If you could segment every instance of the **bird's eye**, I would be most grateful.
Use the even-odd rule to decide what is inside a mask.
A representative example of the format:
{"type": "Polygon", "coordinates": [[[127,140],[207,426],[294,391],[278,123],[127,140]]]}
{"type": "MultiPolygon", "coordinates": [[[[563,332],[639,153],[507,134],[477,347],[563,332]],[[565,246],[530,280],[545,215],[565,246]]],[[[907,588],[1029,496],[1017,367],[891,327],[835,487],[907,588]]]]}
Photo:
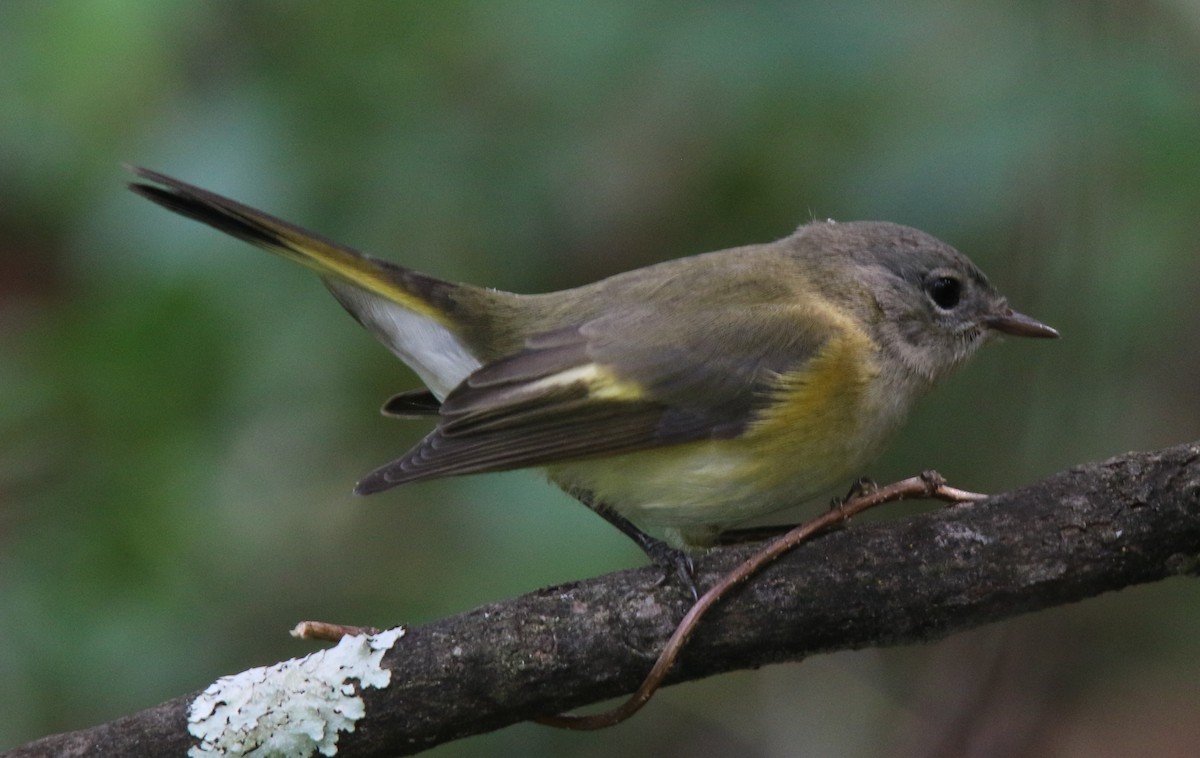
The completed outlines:
{"type": "Polygon", "coordinates": [[[962,293],[962,283],[956,278],[943,276],[934,279],[928,284],[927,291],[930,298],[937,307],[943,310],[952,310],[960,301],[962,293]]]}

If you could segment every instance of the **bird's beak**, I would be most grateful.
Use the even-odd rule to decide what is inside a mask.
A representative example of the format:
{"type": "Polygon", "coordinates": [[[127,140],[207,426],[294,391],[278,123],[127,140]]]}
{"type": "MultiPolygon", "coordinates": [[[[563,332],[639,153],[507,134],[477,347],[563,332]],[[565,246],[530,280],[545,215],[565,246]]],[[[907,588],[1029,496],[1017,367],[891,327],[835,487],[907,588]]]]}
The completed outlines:
{"type": "Polygon", "coordinates": [[[989,328],[1007,334],[1015,336],[1037,338],[1058,338],[1059,334],[1057,330],[1030,317],[1014,311],[1006,305],[996,313],[983,319],[983,324],[989,328]]]}

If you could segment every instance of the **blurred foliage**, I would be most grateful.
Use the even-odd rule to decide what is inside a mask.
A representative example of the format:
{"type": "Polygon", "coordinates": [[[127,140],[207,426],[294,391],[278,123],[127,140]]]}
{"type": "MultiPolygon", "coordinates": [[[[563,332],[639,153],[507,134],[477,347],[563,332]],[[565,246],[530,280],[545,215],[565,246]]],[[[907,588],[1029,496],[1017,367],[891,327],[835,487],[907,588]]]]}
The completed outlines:
{"type": "MultiPolygon", "coordinates": [[[[307,273],[153,207],[122,189],[124,161],[163,170],[435,275],[523,291],[557,289],[662,259],[781,236],[808,218],[883,218],[924,228],[965,250],[1022,309],[1062,329],[1060,343],[995,345],[930,399],[873,475],[881,480],[933,466],[970,489],[1002,490],[1082,460],[1197,438],[1200,428],[1200,229],[1200,6],[1191,1],[816,3],[467,2],[181,3],[12,0],[0,5],[0,611],[0,747],[105,720],[203,686],[222,674],[308,652],[285,632],[303,617],[366,624],[418,623],[537,587],[637,564],[641,557],[614,531],[527,472],[434,483],[359,501],[348,494],[355,477],[405,449],[424,429],[379,418],[375,406],[416,380],[339,310],[307,273]]],[[[930,646],[838,654],[670,689],[632,722],[610,732],[576,735],[525,725],[435,750],[434,755],[1052,755],[1195,754],[1200,748],[1200,588],[1183,578],[1004,623],[930,646]]]]}

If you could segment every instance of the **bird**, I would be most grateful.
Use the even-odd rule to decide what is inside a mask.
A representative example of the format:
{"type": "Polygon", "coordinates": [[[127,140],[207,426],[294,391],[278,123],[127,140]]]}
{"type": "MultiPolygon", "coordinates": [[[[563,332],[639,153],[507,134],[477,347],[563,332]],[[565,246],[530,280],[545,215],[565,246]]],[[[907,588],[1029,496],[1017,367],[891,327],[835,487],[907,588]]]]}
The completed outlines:
{"type": "Polygon", "coordinates": [[[1057,330],[1012,309],[975,264],[948,244],[916,228],[880,221],[810,221],[779,240],[668,260],[564,291],[525,295],[443,280],[355,250],[241,203],[148,169],[133,167],[133,192],[173,211],[314,270],[341,306],[418,375],[424,386],[396,394],[382,408],[391,417],[432,420],[435,427],[408,452],[363,476],[354,490],[360,495],[441,477],[535,468],[637,542],[654,562],[690,578],[692,554],[704,551],[735,526],[817,497],[853,477],[878,456],[919,399],[997,335],[1055,339],[1057,330]]]}

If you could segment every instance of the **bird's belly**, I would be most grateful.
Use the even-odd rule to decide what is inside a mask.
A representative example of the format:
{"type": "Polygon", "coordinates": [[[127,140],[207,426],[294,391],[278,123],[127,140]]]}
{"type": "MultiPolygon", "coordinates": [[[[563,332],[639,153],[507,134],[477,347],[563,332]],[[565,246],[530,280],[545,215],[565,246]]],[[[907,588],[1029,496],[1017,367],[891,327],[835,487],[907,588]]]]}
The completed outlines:
{"type": "Polygon", "coordinates": [[[735,440],[717,440],[682,445],[612,457],[559,464],[548,469],[551,480],[568,490],[583,489],[641,527],[665,527],[693,534],[706,528],[715,533],[735,524],[802,503],[842,485],[849,479],[864,472],[859,469],[874,452],[875,444],[849,452],[842,443],[802,454],[786,445],[767,454],[758,446],[735,440]]]}

